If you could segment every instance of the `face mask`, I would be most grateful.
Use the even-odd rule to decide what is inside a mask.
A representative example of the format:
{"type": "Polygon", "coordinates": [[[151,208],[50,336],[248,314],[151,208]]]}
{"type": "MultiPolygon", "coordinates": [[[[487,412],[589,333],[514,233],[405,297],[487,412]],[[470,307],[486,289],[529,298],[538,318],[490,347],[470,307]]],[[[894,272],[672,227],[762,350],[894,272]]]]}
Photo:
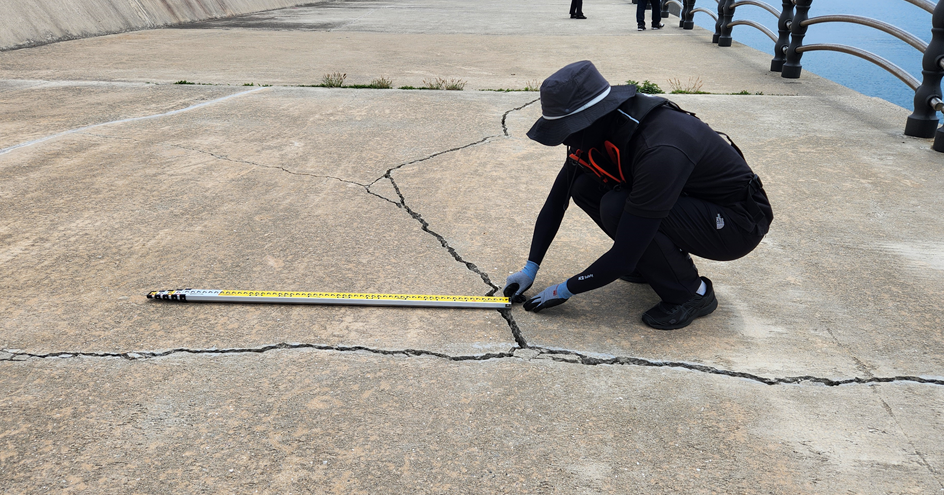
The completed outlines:
{"type": "Polygon", "coordinates": [[[582,130],[568,136],[563,142],[566,146],[581,149],[587,149],[601,144],[608,136],[612,120],[612,115],[607,115],[595,121],[588,127],[582,130]]]}
{"type": "Polygon", "coordinates": [[[580,149],[582,143],[584,132],[585,131],[581,130],[568,136],[568,137],[564,139],[563,144],[570,148],[576,148],[580,149]]]}

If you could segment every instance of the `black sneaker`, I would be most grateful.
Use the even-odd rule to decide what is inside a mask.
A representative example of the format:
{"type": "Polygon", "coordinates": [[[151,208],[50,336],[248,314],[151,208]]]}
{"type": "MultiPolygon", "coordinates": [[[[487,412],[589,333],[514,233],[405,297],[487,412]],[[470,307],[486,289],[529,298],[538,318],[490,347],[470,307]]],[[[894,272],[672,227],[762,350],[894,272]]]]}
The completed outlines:
{"type": "Polygon", "coordinates": [[[645,31],[646,29],[647,28],[643,25],[641,25],[637,27],[638,32],[639,31],[645,31]]]}
{"type": "Polygon", "coordinates": [[[717,308],[718,304],[711,281],[705,277],[701,277],[706,286],[706,293],[702,296],[696,295],[688,301],[682,304],[669,304],[662,301],[642,315],[643,322],[653,328],[664,330],[672,330],[682,328],[689,325],[696,318],[710,314],[717,308]]]}
{"type": "Polygon", "coordinates": [[[661,29],[666,26],[665,25],[661,23],[657,25],[653,25],[651,29],[653,30],[657,30],[661,29]]]}

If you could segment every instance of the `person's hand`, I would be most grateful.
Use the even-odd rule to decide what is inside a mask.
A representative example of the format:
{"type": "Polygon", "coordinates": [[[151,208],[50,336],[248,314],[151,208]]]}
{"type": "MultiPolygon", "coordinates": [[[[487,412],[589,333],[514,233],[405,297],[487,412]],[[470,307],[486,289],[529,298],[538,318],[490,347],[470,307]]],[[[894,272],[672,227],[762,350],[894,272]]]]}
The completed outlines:
{"type": "Polygon", "coordinates": [[[509,298],[513,302],[523,302],[527,298],[522,294],[531,287],[539,267],[535,262],[528,261],[525,267],[521,270],[511,275],[507,278],[503,293],[504,296],[509,298]]]}
{"type": "Polygon", "coordinates": [[[562,304],[572,296],[565,283],[554,285],[547,288],[539,294],[528,300],[524,305],[525,310],[537,313],[542,310],[562,304]]]}

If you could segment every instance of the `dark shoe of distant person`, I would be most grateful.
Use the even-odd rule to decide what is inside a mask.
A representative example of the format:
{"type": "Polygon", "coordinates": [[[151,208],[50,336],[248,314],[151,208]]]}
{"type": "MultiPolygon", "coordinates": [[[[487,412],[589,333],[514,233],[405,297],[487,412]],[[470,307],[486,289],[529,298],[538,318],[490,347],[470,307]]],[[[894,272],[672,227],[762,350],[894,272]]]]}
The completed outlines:
{"type": "Polygon", "coordinates": [[[661,23],[657,25],[653,25],[651,29],[654,30],[658,30],[662,29],[665,25],[662,23],[661,23]]]}
{"type": "Polygon", "coordinates": [[[682,328],[689,325],[695,318],[707,315],[714,311],[718,305],[711,282],[707,277],[700,277],[706,286],[705,295],[696,294],[687,302],[680,304],[670,304],[663,301],[644,313],[642,317],[643,322],[653,328],[664,330],[672,330],[682,328]]]}
{"type": "Polygon", "coordinates": [[[573,19],[588,19],[581,13],[577,13],[579,14],[572,14],[571,17],[573,19]]]}
{"type": "Polygon", "coordinates": [[[647,28],[643,25],[639,25],[637,28],[638,31],[645,31],[646,29],[647,28]]]}

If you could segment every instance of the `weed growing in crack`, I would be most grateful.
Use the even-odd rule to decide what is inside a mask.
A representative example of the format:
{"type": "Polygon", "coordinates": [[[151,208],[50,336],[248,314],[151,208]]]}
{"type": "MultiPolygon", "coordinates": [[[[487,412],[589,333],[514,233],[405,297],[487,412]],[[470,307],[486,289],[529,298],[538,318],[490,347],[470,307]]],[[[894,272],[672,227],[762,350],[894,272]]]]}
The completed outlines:
{"type": "Polygon", "coordinates": [[[451,79],[445,86],[444,90],[456,90],[460,91],[464,89],[466,82],[458,79],[451,79]]]}
{"type": "Polygon", "coordinates": [[[330,74],[324,74],[321,86],[324,87],[342,87],[343,83],[347,76],[346,73],[335,72],[330,74]]]}
{"type": "Polygon", "coordinates": [[[701,90],[703,83],[700,77],[690,77],[686,86],[682,84],[679,79],[669,79],[668,81],[672,89],[669,93],[673,94],[710,94],[701,90]]]}
{"type": "Polygon", "coordinates": [[[520,89],[509,88],[491,89],[482,89],[479,91],[504,92],[535,92],[539,91],[540,85],[537,80],[532,80],[527,82],[524,88],[520,89]]]}
{"type": "Polygon", "coordinates": [[[385,77],[381,77],[372,80],[369,87],[377,89],[390,89],[393,87],[393,83],[391,79],[385,77]]]}
{"type": "Polygon", "coordinates": [[[463,90],[465,86],[466,82],[459,79],[455,79],[447,80],[443,78],[437,78],[431,81],[427,80],[424,80],[422,89],[439,90],[463,90]]]}

